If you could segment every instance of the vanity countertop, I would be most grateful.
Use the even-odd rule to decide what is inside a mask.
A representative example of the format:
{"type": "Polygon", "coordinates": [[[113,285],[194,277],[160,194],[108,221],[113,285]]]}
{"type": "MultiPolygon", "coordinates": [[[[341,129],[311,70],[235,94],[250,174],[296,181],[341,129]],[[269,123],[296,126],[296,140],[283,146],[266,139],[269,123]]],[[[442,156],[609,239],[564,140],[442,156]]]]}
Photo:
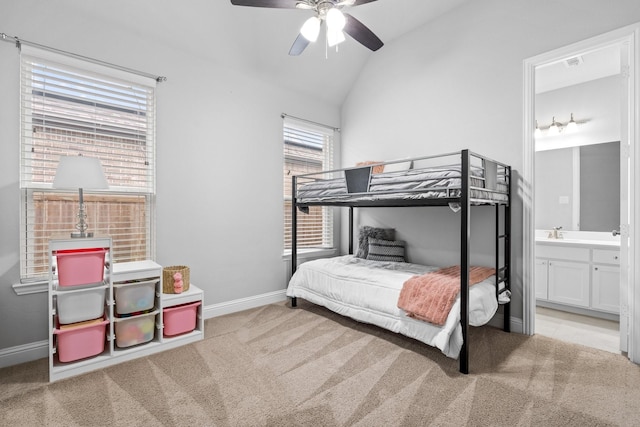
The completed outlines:
{"type": "Polygon", "coordinates": [[[611,233],[589,232],[561,231],[562,237],[557,239],[547,237],[551,231],[543,230],[536,230],[535,240],[536,244],[567,246],[585,246],[599,248],[605,248],[616,249],[620,247],[620,240],[619,236],[613,237],[611,233]]]}
{"type": "Polygon", "coordinates": [[[557,239],[549,238],[536,238],[536,243],[539,244],[557,245],[564,246],[587,246],[591,247],[614,248],[620,248],[620,242],[618,241],[598,240],[580,239],[569,239],[561,238],[557,239]]]}

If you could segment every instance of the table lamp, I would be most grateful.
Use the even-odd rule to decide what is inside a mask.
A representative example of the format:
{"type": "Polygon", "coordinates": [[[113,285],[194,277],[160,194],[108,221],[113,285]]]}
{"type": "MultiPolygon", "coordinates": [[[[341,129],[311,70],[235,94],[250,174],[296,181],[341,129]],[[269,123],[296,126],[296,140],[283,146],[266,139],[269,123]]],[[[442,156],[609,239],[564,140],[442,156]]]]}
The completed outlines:
{"type": "Polygon", "coordinates": [[[71,238],[78,238],[93,237],[93,232],[87,232],[88,226],[86,222],[86,214],[83,197],[83,189],[105,189],[109,187],[101,164],[98,158],[87,157],[80,155],[78,156],[61,156],[56,172],[52,187],[58,189],[78,189],[79,193],[79,211],[77,215],[78,219],[76,226],[77,231],[71,233],[71,238]]]}

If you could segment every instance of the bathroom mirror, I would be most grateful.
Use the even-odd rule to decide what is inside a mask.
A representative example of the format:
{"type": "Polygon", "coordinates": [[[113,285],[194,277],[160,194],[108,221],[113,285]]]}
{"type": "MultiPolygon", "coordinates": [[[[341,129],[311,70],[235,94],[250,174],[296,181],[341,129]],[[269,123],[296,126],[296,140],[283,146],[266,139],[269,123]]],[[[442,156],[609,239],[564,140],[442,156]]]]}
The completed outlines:
{"type": "Polygon", "coordinates": [[[610,232],[619,228],[620,208],[620,142],[615,142],[604,143],[536,152],[535,219],[537,229],[547,230],[560,226],[565,230],[610,232]]]}

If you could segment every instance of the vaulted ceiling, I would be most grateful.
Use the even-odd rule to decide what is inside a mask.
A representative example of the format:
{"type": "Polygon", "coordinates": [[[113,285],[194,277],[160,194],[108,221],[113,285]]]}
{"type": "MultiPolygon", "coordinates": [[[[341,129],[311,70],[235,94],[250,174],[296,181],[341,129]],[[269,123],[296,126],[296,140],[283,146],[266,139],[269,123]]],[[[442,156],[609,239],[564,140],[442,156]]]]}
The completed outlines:
{"type": "MultiPolygon", "coordinates": [[[[327,102],[340,105],[344,100],[355,80],[371,55],[376,55],[349,37],[339,47],[338,53],[333,49],[326,50],[322,40],[308,47],[300,57],[290,57],[288,52],[303,23],[314,12],[294,9],[274,9],[233,6],[229,0],[192,0],[185,2],[171,0],[141,1],[117,0],[110,2],[81,1],[74,5],[90,18],[105,21],[116,29],[122,28],[179,49],[185,49],[225,65],[257,73],[274,84],[315,96],[327,102]]],[[[379,0],[345,10],[369,27],[387,46],[399,37],[425,24],[468,0],[379,0]]]]}

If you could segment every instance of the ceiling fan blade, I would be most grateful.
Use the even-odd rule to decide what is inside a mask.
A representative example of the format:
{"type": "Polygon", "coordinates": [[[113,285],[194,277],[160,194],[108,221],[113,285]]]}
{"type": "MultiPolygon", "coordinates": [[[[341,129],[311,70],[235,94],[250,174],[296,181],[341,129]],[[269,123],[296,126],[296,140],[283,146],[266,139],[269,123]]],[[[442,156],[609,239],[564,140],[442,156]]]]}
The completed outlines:
{"type": "Polygon", "coordinates": [[[297,0],[231,0],[232,5],[241,6],[261,7],[270,8],[289,8],[293,9],[297,7],[296,6],[297,0]]]}
{"type": "Polygon", "coordinates": [[[377,0],[342,0],[337,4],[338,6],[342,5],[351,6],[356,6],[372,2],[377,0]]]}
{"type": "Polygon", "coordinates": [[[296,39],[290,49],[289,54],[291,56],[297,56],[301,54],[304,50],[310,43],[302,34],[298,34],[297,38],[296,39]]]}
{"type": "Polygon", "coordinates": [[[384,44],[371,30],[351,15],[347,13],[343,13],[347,20],[344,31],[354,39],[366,47],[373,51],[376,51],[381,48],[384,44]]]}
{"type": "Polygon", "coordinates": [[[375,1],[377,0],[344,0],[352,4],[349,5],[352,6],[358,6],[362,4],[365,4],[370,3],[375,1]]]}

